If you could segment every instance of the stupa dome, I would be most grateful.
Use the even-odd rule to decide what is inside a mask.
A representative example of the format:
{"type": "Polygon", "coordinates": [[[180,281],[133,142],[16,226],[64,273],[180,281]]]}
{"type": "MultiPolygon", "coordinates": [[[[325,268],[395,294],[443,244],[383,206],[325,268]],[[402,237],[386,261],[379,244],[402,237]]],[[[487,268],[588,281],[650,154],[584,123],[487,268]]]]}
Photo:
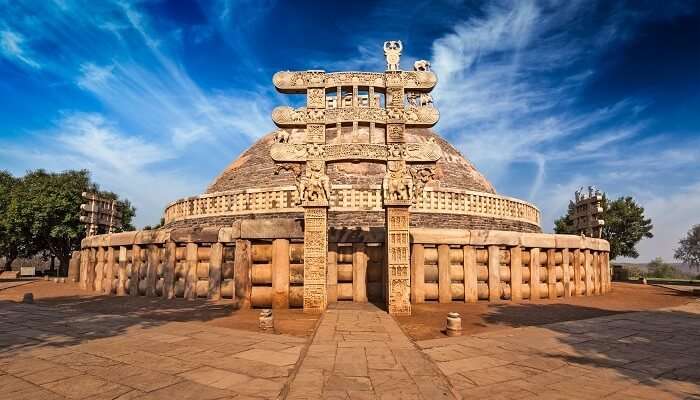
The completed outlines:
{"type": "MultiPolygon", "coordinates": [[[[295,184],[294,176],[290,174],[275,174],[276,166],[270,155],[270,147],[276,141],[274,132],[266,135],[255,143],[230,164],[225,169],[209,186],[206,193],[212,193],[241,190],[253,188],[269,188],[277,186],[295,184]]],[[[408,128],[406,132],[407,142],[412,143],[427,142],[430,138],[440,145],[442,156],[436,163],[437,175],[441,178],[427,186],[431,186],[490,193],[495,194],[496,192],[492,184],[455,148],[431,129],[425,128],[408,128]]],[[[358,162],[329,163],[327,172],[332,182],[367,186],[381,184],[386,171],[385,165],[380,163],[358,162]]],[[[291,134],[290,143],[302,143],[304,130],[294,130],[291,134]]],[[[383,133],[377,132],[377,141],[383,144],[383,133]]],[[[335,135],[328,143],[339,143],[338,135],[335,135]]],[[[364,132],[360,131],[360,137],[364,132]]]]}
{"type": "MultiPolygon", "coordinates": [[[[411,210],[416,211],[411,226],[420,227],[439,226],[449,228],[474,229],[495,229],[526,232],[540,232],[539,212],[535,206],[519,200],[498,195],[493,185],[453,146],[430,128],[410,127],[405,130],[406,143],[435,143],[440,147],[441,157],[432,165],[433,179],[426,183],[423,195],[417,198],[411,210]]],[[[165,215],[167,227],[202,227],[216,225],[227,225],[239,220],[258,218],[302,218],[303,208],[299,205],[296,190],[297,176],[294,171],[281,169],[271,155],[271,149],[278,141],[276,131],[262,137],[225,168],[211,183],[203,195],[179,200],[168,205],[165,215]]],[[[332,191],[329,201],[329,215],[332,228],[347,228],[384,226],[381,186],[387,171],[386,163],[369,160],[346,161],[327,163],[327,171],[332,191]]],[[[361,143],[385,144],[386,133],[383,127],[375,127],[370,138],[369,127],[342,126],[340,135],[334,127],[326,129],[326,145],[341,145],[347,143],[361,143]]],[[[287,144],[303,144],[305,129],[288,129],[287,144]]],[[[414,168],[429,167],[419,163],[414,168]]]]}

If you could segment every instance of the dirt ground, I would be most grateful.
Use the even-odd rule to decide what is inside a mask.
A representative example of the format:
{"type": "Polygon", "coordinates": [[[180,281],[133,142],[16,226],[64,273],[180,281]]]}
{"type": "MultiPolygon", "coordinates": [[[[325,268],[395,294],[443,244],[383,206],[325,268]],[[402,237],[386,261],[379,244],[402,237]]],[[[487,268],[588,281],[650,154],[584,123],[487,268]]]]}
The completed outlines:
{"type": "MultiPolygon", "coordinates": [[[[231,301],[212,302],[204,300],[189,301],[182,299],[163,300],[159,298],[102,296],[79,288],[78,284],[67,283],[61,284],[43,280],[16,287],[0,290],[0,311],[3,301],[21,301],[24,294],[30,292],[34,295],[34,304],[74,309],[92,313],[130,315],[152,320],[175,321],[199,321],[220,327],[258,331],[258,320],[260,309],[236,310],[231,301]]],[[[275,324],[275,333],[306,337],[312,334],[319,316],[318,314],[305,314],[299,308],[289,310],[274,310],[275,324]]]]}
{"type": "Polygon", "coordinates": [[[412,315],[408,317],[398,317],[397,319],[403,330],[414,340],[419,340],[446,337],[443,333],[447,312],[459,312],[462,320],[463,334],[471,334],[511,327],[538,325],[573,320],[577,320],[627,312],[649,310],[686,304],[694,299],[691,295],[673,290],[660,287],[626,283],[613,283],[613,292],[603,296],[573,297],[569,299],[545,300],[534,302],[525,301],[519,304],[506,303],[492,304],[486,303],[468,304],[461,302],[447,304],[427,303],[412,306],[412,315]]]}
{"type": "MultiPolygon", "coordinates": [[[[613,283],[613,292],[604,296],[578,297],[534,302],[490,304],[486,303],[468,304],[457,302],[449,304],[427,303],[413,306],[413,316],[396,318],[403,330],[414,340],[444,337],[443,331],[447,312],[460,312],[464,335],[511,327],[537,325],[564,321],[584,319],[625,312],[648,310],[685,304],[694,298],[690,295],[666,288],[625,283],[613,283]]],[[[86,312],[137,316],[145,319],[171,321],[201,321],[214,326],[258,331],[259,310],[236,310],[230,301],[211,302],[203,300],[189,301],[182,299],[164,300],[159,298],[100,296],[92,292],[81,290],[77,284],[62,284],[44,281],[37,281],[26,285],[0,290],[0,309],[3,301],[21,301],[24,293],[31,292],[37,304],[71,308],[86,312]]],[[[300,309],[287,310],[275,310],[275,332],[305,337],[312,334],[319,315],[303,313],[300,309]]]]}

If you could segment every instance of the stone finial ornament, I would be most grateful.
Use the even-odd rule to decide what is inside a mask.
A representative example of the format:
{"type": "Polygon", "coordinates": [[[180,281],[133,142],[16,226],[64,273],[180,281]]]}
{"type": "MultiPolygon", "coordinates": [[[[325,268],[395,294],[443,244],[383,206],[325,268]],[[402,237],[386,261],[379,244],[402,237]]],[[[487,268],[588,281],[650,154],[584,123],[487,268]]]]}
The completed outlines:
{"type": "Polygon", "coordinates": [[[431,64],[429,61],[425,60],[418,60],[414,62],[414,71],[424,71],[428,72],[431,71],[431,64]]]}
{"type": "Polygon", "coordinates": [[[288,143],[290,137],[290,133],[283,129],[280,129],[275,132],[275,141],[278,143],[288,143]]]}
{"type": "Polygon", "coordinates": [[[384,53],[386,58],[387,66],[387,71],[398,71],[400,68],[399,64],[402,48],[402,41],[385,41],[384,44],[384,53]]]}

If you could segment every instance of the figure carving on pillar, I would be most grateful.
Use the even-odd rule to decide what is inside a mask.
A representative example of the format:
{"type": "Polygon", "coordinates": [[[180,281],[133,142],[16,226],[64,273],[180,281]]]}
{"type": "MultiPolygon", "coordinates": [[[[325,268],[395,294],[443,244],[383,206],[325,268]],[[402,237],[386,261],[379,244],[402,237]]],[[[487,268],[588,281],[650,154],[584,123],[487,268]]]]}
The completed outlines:
{"type": "Polygon", "coordinates": [[[432,106],[433,104],[433,99],[431,94],[429,93],[421,93],[420,96],[419,105],[422,106],[432,106]]]}
{"type": "Polygon", "coordinates": [[[416,107],[420,106],[419,99],[419,94],[416,92],[411,91],[407,91],[406,93],[406,97],[407,103],[411,106],[416,107]]]}
{"type": "Polygon", "coordinates": [[[326,176],[323,170],[325,166],[323,162],[310,162],[307,165],[306,175],[301,178],[299,188],[300,197],[303,201],[316,202],[320,202],[327,201],[330,197],[330,185],[328,176],[326,176]]]}
{"type": "Polygon", "coordinates": [[[414,191],[413,195],[414,195],[413,201],[415,202],[422,194],[425,187],[430,181],[436,180],[439,178],[435,166],[430,167],[415,167],[410,169],[411,174],[413,178],[414,191]]]}
{"type": "Polygon", "coordinates": [[[400,57],[402,49],[402,45],[401,41],[388,41],[384,43],[384,53],[386,58],[388,71],[398,71],[399,67],[400,57]]]}
{"type": "Polygon", "coordinates": [[[387,161],[387,173],[383,181],[383,185],[385,200],[396,201],[407,201],[411,200],[413,192],[413,180],[404,161],[387,161]]]}
{"type": "Polygon", "coordinates": [[[300,205],[303,199],[302,195],[303,191],[302,180],[302,168],[301,164],[295,163],[281,163],[277,164],[274,172],[275,175],[279,175],[282,171],[286,171],[290,172],[294,175],[295,179],[295,185],[297,189],[297,200],[295,201],[295,205],[300,205]]]}

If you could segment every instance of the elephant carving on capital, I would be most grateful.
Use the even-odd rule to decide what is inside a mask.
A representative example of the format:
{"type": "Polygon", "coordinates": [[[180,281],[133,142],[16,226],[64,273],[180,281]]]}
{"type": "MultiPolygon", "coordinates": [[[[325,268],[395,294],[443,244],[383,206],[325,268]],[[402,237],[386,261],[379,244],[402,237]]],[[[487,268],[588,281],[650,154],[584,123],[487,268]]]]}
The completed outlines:
{"type": "Polygon", "coordinates": [[[412,199],[413,191],[413,179],[406,166],[405,162],[401,161],[387,161],[387,168],[388,170],[383,182],[383,185],[385,200],[396,201],[406,201],[412,199]]]}

